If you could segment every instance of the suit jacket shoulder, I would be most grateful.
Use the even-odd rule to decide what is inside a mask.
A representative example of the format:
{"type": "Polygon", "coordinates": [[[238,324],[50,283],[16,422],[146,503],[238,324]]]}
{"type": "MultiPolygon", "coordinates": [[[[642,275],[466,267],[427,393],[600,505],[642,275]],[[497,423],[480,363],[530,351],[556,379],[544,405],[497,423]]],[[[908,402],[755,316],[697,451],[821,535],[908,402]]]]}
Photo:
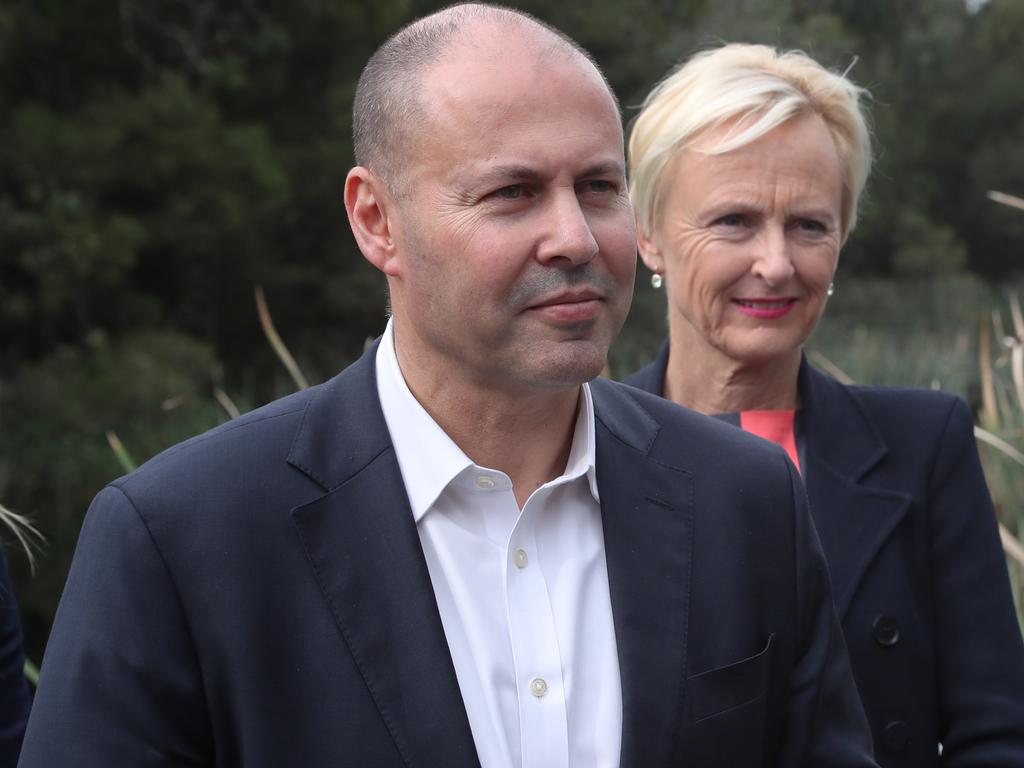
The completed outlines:
{"type": "Polygon", "coordinates": [[[372,351],[329,382],[271,404],[172,448],[100,492],[87,514],[47,649],[21,762],[26,766],[197,765],[260,768],[285,765],[404,766],[414,757],[423,764],[479,768],[411,514],[377,400],[372,351]]]}

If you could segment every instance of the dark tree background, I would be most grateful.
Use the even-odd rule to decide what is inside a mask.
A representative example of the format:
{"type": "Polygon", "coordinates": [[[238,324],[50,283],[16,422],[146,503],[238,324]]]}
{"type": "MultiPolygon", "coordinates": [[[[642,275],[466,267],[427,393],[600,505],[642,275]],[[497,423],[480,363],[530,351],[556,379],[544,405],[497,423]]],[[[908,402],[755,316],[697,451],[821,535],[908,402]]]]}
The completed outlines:
{"type": "MultiPolygon", "coordinates": [[[[137,460],[228,417],[212,397],[215,387],[226,391],[244,411],[292,388],[260,330],[253,300],[254,286],[263,286],[277,327],[311,380],[322,380],[345,366],[384,325],[384,284],[354,247],[341,202],[342,180],[351,163],[351,100],[361,66],[388,33],[441,4],[405,0],[238,0],[3,0],[0,4],[0,502],[35,519],[49,541],[35,578],[10,545],[31,657],[38,661],[89,499],[121,470],[103,435],[115,430],[137,460]]],[[[910,277],[970,271],[989,281],[1009,278],[1024,250],[1024,217],[985,202],[987,188],[1024,193],[1024,1],[1004,0],[965,4],[963,0],[639,0],[629,3],[564,1],[514,3],[574,35],[600,61],[630,117],[646,92],[669,67],[693,51],[719,41],[749,41],[801,48],[871,89],[879,159],[858,232],[843,253],[843,273],[910,277]]],[[[643,358],[661,333],[656,328],[641,345],[629,334],[613,358],[623,367],[643,358]]],[[[646,290],[639,290],[635,312],[641,323],[661,313],[646,290]]]]}

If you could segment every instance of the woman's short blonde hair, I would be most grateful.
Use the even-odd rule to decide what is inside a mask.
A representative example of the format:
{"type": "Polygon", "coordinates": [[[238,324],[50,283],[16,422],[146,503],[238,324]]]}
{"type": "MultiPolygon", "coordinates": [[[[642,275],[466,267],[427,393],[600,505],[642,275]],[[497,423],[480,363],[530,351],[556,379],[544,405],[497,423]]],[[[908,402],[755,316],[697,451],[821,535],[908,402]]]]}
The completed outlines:
{"type": "Polygon", "coordinates": [[[642,233],[651,235],[675,157],[709,131],[731,122],[737,127],[717,146],[700,150],[718,155],[745,146],[796,116],[812,113],[821,116],[831,134],[840,158],[843,187],[841,233],[844,240],[855,225],[858,202],[871,168],[871,142],[862,100],[868,93],[853,83],[845,74],[830,71],[800,51],[780,51],[764,45],[730,44],[697,54],[665,78],[648,96],[631,128],[629,141],[630,191],[642,233]]]}

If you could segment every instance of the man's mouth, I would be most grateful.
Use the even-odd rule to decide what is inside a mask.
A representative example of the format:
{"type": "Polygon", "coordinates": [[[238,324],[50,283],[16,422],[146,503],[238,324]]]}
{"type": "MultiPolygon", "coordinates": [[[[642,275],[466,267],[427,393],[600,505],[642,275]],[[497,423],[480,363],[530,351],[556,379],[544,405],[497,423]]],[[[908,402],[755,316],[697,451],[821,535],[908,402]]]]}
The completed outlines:
{"type": "Polygon", "coordinates": [[[530,308],[538,308],[550,306],[581,303],[591,301],[596,301],[601,299],[600,294],[592,290],[586,289],[575,291],[567,291],[538,301],[532,304],[530,308]]]}
{"type": "Polygon", "coordinates": [[[554,324],[572,324],[594,320],[601,310],[602,296],[594,290],[585,289],[564,292],[544,298],[535,302],[528,307],[528,311],[539,314],[554,324]]]}

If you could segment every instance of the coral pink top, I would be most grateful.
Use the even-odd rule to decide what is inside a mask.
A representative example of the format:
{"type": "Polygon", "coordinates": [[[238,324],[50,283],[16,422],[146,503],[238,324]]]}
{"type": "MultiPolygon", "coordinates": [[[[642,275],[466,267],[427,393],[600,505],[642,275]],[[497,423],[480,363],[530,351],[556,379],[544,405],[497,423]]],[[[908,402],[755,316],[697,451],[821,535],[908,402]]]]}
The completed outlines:
{"type": "Polygon", "coordinates": [[[794,465],[802,472],[795,434],[795,410],[755,410],[753,411],[743,411],[739,413],[740,426],[744,430],[775,443],[784,448],[794,465]]]}

